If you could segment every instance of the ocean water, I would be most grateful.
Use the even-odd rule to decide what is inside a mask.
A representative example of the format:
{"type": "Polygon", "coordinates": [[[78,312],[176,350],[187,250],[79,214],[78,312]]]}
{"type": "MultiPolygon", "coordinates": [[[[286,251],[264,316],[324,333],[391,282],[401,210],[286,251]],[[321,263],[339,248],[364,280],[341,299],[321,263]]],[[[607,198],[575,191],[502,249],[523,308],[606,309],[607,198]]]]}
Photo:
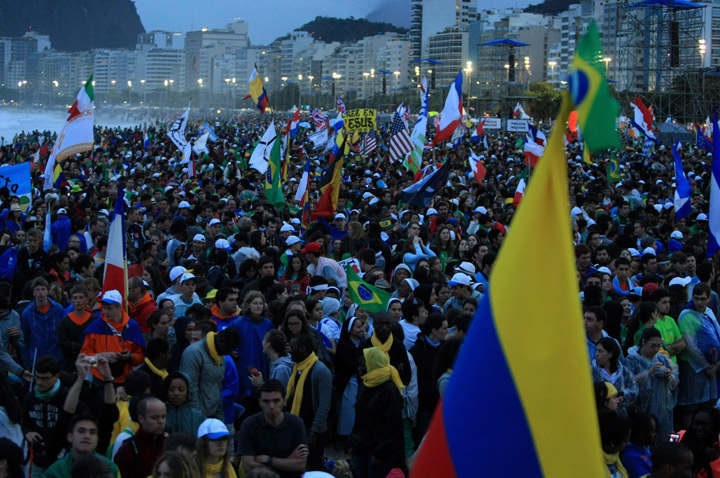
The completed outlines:
{"type": "MultiPolygon", "coordinates": [[[[28,132],[36,129],[42,131],[47,130],[59,133],[62,129],[67,117],[67,113],[61,110],[43,111],[28,109],[22,109],[0,106],[0,136],[4,136],[6,142],[11,141],[14,135],[23,131],[28,132]]],[[[95,124],[112,127],[121,127],[132,126],[140,122],[126,117],[123,114],[115,116],[102,112],[96,112],[95,124]]]]}

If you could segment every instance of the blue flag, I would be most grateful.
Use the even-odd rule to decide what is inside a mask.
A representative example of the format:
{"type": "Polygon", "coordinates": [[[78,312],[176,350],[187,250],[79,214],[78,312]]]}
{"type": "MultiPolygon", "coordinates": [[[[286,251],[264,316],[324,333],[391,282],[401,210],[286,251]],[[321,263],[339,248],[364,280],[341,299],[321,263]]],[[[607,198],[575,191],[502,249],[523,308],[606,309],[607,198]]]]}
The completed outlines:
{"type": "Polygon", "coordinates": [[[0,185],[7,187],[11,194],[19,197],[20,201],[19,205],[22,211],[26,212],[30,206],[32,189],[31,180],[31,164],[30,161],[0,168],[0,185]]]}
{"type": "Polygon", "coordinates": [[[681,158],[675,145],[672,146],[675,165],[676,187],[674,198],[674,205],[676,221],[678,221],[689,215],[691,211],[691,203],[690,199],[691,193],[691,188],[684,172],[681,158]]]}
{"type": "Polygon", "coordinates": [[[449,176],[450,168],[450,161],[448,160],[443,166],[421,180],[405,189],[401,191],[401,200],[407,204],[414,204],[425,208],[429,205],[436,193],[446,185],[449,176]]]}
{"type": "Polygon", "coordinates": [[[707,253],[707,257],[712,257],[720,248],[720,150],[720,128],[718,125],[717,112],[714,108],[713,121],[713,157],[710,193],[709,226],[707,253]]]}

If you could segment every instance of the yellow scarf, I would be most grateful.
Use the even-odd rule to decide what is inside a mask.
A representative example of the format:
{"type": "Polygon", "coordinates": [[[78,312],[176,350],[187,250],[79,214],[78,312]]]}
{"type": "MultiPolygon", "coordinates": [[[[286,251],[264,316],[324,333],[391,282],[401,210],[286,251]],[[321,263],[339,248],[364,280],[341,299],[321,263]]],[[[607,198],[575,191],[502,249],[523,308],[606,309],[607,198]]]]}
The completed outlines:
{"type": "Polygon", "coordinates": [[[380,342],[379,337],[378,339],[374,331],[371,337],[371,344],[375,347],[380,349],[384,352],[388,359],[388,364],[390,361],[389,352],[393,343],[393,337],[392,332],[389,336],[385,343],[380,342]]]}
{"type": "Polygon", "coordinates": [[[165,379],[169,374],[166,369],[159,369],[152,364],[152,362],[147,358],[144,359],[146,365],[148,366],[153,373],[163,379],[165,379]]]}
{"type": "Polygon", "coordinates": [[[310,370],[318,360],[317,356],[313,351],[306,359],[299,363],[294,364],[291,377],[289,381],[286,396],[288,400],[293,395],[293,391],[296,390],[292,401],[291,409],[291,413],[295,415],[299,415],[302,402],[304,386],[308,373],[303,373],[310,370]],[[299,371],[301,374],[296,389],[296,379],[299,371]]]}
{"type": "MultiPolygon", "coordinates": [[[[223,467],[226,460],[222,459],[215,464],[211,464],[207,462],[204,463],[204,477],[208,478],[212,478],[223,471],[223,467]]],[[[228,462],[228,465],[225,469],[224,478],[236,478],[236,474],[233,467],[228,462]]]]}
{"type": "Polygon", "coordinates": [[[397,386],[401,394],[404,388],[404,385],[401,380],[397,369],[389,364],[389,360],[386,353],[378,347],[371,347],[363,351],[367,368],[367,373],[361,377],[365,386],[370,388],[378,386],[390,380],[397,386]]]}
{"type": "Polygon", "coordinates": [[[613,465],[620,473],[623,478],[629,478],[629,475],[627,471],[624,467],[619,457],[619,453],[611,454],[605,453],[603,450],[603,455],[606,465],[613,465]]]}
{"type": "Polygon", "coordinates": [[[217,353],[215,345],[215,340],[216,332],[209,332],[206,336],[206,342],[209,354],[214,361],[217,365],[221,365],[223,362],[222,356],[217,353]]]}

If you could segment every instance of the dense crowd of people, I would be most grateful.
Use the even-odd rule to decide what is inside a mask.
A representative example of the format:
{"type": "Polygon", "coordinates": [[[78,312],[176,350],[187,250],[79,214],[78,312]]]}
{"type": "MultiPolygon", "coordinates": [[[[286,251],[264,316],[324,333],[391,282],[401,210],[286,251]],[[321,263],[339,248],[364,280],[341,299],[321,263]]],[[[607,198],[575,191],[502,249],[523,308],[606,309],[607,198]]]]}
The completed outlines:
{"type": "MultiPolygon", "coordinates": [[[[42,476],[203,477],[298,477],[308,470],[348,477],[406,476],[424,436],[481,298],[488,292],[493,266],[513,219],[515,189],[529,171],[514,136],[488,135],[487,142],[441,145],[425,153],[424,166],[450,162],[449,182],[429,200],[403,203],[400,192],[418,178],[388,157],[388,138],[378,134],[378,149],[369,155],[355,149],[346,157],[336,213],[302,224],[302,210],[293,199],[307,161],[311,163],[310,202],[320,199],[317,182],[330,154],[313,148],[303,128],[291,146],[283,188],[286,205],[281,211],[264,199],[264,176],[248,166],[248,159],[269,120],[223,116],[212,122],[218,138],[196,161],[197,176],[188,178],[188,167],[160,124],[128,129],[96,128],[95,149],[61,163],[67,181],[52,192],[43,191],[42,160],[33,162],[33,199],[26,210],[6,187],[0,193],[0,477],[42,476]],[[111,211],[123,200],[128,277],[126,291],[103,287],[111,211]],[[392,294],[384,311],[369,311],[353,301],[345,270],[348,258],[354,260],[365,283],[392,294]],[[471,148],[488,168],[484,182],[478,185],[466,161],[471,148]]],[[[682,150],[693,190],[691,215],[677,222],[673,207],[673,157],[664,147],[644,156],[630,138],[620,155],[621,183],[607,181],[603,156],[584,163],[577,141],[566,146],[578,282],[555,287],[579,287],[608,477],[720,477],[718,369],[720,362],[720,306],[714,261],[705,259],[711,159],[691,144],[682,150]]],[[[30,161],[50,132],[21,133],[0,149],[5,164],[30,161]]],[[[188,134],[195,137],[206,118],[190,118],[188,134]]]]}

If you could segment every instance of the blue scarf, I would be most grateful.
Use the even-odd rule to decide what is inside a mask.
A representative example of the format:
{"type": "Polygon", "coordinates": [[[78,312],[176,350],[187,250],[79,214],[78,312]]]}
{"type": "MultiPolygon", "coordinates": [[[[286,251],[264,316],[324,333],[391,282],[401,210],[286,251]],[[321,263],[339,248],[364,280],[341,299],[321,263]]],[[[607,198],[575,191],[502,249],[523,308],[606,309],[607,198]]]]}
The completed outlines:
{"type": "Polygon", "coordinates": [[[630,291],[636,286],[629,277],[627,280],[628,286],[628,290],[626,291],[622,290],[620,283],[617,278],[618,277],[614,277],[612,282],[613,288],[616,293],[620,295],[626,296],[629,295],[630,291]]]}
{"type": "Polygon", "coordinates": [[[36,397],[44,401],[49,401],[57,394],[61,387],[61,383],[59,379],[58,379],[50,390],[46,392],[41,392],[35,387],[34,393],[36,397]]]}

